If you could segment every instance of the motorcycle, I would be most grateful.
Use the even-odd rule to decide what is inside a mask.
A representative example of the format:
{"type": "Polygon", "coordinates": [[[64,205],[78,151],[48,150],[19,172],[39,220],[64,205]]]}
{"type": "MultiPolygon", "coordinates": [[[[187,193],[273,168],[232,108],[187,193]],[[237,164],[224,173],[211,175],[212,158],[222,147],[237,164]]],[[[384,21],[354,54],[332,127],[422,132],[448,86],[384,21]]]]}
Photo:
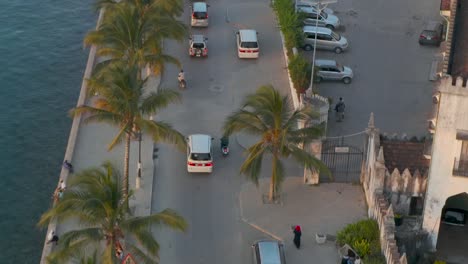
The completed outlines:
{"type": "Polygon", "coordinates": [[[221,150],[222,154],[224,157],[228,155],[229,153],[229,149],[228,144],[229,146],[229,138],[224,136],[220,139],[221,143],[221,150]]]}
{"type": "Polygon", "coordinates": [[[178,78],[180,79],[178,79],[179,83],[179,88],[181,89],[185,89],[186,87],[186,83],[185,79],[178,78]]]}

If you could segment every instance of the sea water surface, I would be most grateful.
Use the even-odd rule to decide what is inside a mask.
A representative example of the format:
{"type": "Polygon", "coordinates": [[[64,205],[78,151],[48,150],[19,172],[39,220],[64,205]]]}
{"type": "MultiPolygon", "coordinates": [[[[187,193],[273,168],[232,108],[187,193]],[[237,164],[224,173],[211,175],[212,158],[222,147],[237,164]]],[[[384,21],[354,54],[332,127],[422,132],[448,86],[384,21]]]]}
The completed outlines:
{"type": "Polygon", "coordinates": [[[71,125],[71,121],[66,112],[76,104],[89,50],[83,48],[82,41],[87,31],[94,29],[97,18],[93,0],[0,0],[0,166],[0,263],[39,263],[45,231],[35,227],[39,217],[50,205],[52,193],[57,183],[71,125]]]}

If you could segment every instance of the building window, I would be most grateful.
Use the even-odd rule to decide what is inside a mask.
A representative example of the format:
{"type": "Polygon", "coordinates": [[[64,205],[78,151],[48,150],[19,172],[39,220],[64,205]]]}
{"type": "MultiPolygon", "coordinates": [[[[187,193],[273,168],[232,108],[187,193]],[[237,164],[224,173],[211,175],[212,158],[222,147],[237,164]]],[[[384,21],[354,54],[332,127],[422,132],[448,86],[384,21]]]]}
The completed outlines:
{"type": "Polygon", "coordinates": [[[458,131],[456,137],[457,140],[461,141],[461,149],[459,157],[455,157],[453,171],[453,175],[458,176],[468,176],[468,132],[466,131],[458,131]]]}
{"type": "Polygon", "coordinates": [[[411,197],[410,206],[410,215],[422,215],[423,207],[423,198],[421,197],[411,197]]]}

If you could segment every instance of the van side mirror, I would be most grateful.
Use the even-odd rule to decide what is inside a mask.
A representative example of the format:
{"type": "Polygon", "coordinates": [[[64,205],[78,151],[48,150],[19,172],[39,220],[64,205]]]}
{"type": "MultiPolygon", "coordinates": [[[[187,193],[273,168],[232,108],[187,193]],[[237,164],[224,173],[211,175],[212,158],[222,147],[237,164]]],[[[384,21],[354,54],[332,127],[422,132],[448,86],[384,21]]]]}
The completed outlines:
{"type": "Polygon", "coordinates": [[[213,136],[211,139],[212,140],[214,140],[213,136]]]}
{"type": "Polygon", "coordinates": [[[209,40],[207,39],[209,38],[205,38],[205,41],[209,40]]]}

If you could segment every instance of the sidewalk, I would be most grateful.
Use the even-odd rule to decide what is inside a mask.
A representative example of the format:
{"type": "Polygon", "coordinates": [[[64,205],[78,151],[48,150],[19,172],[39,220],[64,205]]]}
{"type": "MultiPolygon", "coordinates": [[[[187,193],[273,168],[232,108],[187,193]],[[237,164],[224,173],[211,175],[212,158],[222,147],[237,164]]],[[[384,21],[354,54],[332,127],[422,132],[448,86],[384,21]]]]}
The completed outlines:
{"type": "Polygon", "coordinates": [[[261,196],[268,193],[269,178],[260,179],[258,190],[252,182],[243,185],[239,195],[241,212],[241,218],[245,223],[275,239],[283,241],[287,263],[292,264],[309,263],[332,264],[338,263],[339,258],[336,246],[332,241],[320,245],[315,242],[315,234],[327,234],[335,236],[337,232],[348,224],[367,218],[365,202],[361,186],[341,183],[320,184],[319,186],[310,186],[303,184],[303,177],[287,177],[284,181],[282,187],[282,196],[279,204],[264,204],[261,196]],[[301,249],[296,249],[292,241],[293,237],[291,226],[296,224],[300,225],[302,229],[301,249]]]}

